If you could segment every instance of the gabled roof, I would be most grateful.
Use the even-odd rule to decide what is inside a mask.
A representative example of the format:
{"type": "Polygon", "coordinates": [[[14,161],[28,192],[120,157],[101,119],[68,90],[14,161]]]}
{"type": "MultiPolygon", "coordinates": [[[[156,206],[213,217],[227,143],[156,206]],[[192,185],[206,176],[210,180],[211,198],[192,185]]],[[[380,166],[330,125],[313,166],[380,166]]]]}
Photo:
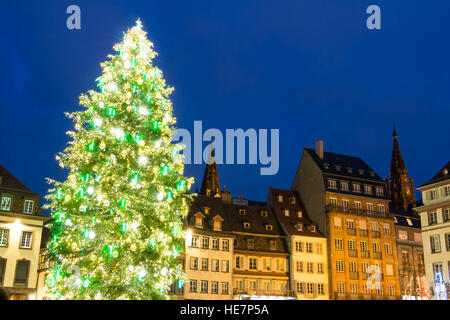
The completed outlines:
{"type": "Polygon", "coordinates": [[[306,210],[297,191],[293,190],[277,189],[270,186],[268,199],[269,198],[278,220],[286,232],[290,235],[297,235],[317,237],[324,237],[320,233],[317,227],[309,218],[306,210]],[[278,194],[283,196],[283,202],[279,202],[277,199],[278,194]],[[302,212],[302,218],[299,217],[294,213],[298,210],[302,212]],[[285,216],[283,209],[289,210],[289,216],[285,216]],[[295,203],[291,203],[289,200],[290,197],[295,197],[295,203]],[[303,227],[300,232],[296,227],[300,223],[303,227]],[[316,227],[316,231],[311,231],[310,227],[314,225],[316,227]]]}
{"type": "Polygon", "coordinates": [[[450,179],[450,160],[434,177],[425,183],[420,186],[419,188],[439,182],[450,179]]]}
{"type": "Polygon", "coordinates": [[[0,166],[0,188],[5,188],[13,190],[20,191],[28,193],[34,193],[29,189],[21,182],[14,176],[1,165],[0,166]]]}
{"type": "Polygon", "coordinates": [[[375,182],[384,182],[382,178],[369,166],[359,157],[350,156],[334,153],[328,152],[324,152],[324,156],[321,160],[313,149],[309,148],[303,149],[313,158],[317,165],[321,170],[325,174],[331,174],[338,175],[349,178],[353,178],[371,180],[375,182]],[[352,168],[352,170],[350,173],[347,169],[352,168]],[[336,166],[337,166],[341,169],[339,171],[336,166]]]}

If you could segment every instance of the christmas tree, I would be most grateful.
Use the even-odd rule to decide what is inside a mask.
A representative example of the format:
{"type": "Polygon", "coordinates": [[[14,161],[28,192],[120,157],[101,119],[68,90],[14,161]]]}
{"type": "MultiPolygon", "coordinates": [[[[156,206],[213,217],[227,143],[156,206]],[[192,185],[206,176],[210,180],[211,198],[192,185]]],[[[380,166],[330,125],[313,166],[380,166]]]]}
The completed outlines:
{"type": "Polygon", "coordinates": [[[63,182],[47,179],[52,186],[46,198],[52,217],[50,227],[52,235],[45,258],[52,266],[46,277],[47,288],[56,299],[165,299],[170,285],[175,284],[181,286],[186,279],[182,267],[177,258],[183,250],[184,237],[181,223],[187,212],[191,200],[187,192],[194,180],[183,176],[184,162],[181,152],[183,145],[171,143],[176,120],[172,115],[172,104],[168,97],[174,89],[167,86],[160,70],[151,63],[156,54],[139,20],[136,25],[125,32],[123,42],[113,45],[118,54],[108,56],[109,60],[101,64],[103,74],[97,79],[99,91],[91,90],[79,97],[83,110],[65,114],[75,122],[75,130],[67,133],[72,139],[65,150],[56,157],[61,167],[68,169],[67,179],[63,182]]]}

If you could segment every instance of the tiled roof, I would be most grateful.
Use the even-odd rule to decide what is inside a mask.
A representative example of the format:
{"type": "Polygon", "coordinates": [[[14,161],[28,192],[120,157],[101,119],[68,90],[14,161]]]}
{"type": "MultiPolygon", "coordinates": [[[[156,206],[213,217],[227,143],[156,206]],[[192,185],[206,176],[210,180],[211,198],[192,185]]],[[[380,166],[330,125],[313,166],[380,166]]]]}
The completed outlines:
{"type": "Polygon", "coordinates": [[[403,211],[396,210],[392,209],[390,209],[389,213],[391,217],[395,217],[395,225],[412,228],[421,229],[421,223],[420,218],[416,215],[403,211]],[[412,225],[409,224],[407,218],[411,221],[412,225]]]}
{"type": "Polygon", "coordinates": [[[214,232],[213,227],[212,219],[217,215],[221,216],[224,220],[222,224],[222,232],[226,233],[237,232],[242,232],[252,234],[283,236],[283,232],[280,228],[276,219],[271,209],[266,206],[245,205],[241,205],[226,203],[219,198],[214,198],[199,194],[195,197],[188,215],[188,223],[191,227],[194,226],[194,222],[193,217],[197,212],[201,212],[205,217],[203,226],[203,230],[207,231],[214,232]],[[244,225],[245,221],[250,223],[250,228],[245,228],[244,225]],[[260,211],[266,211],[268,216],[262,216],[260,211]],[[265,225],[272,225],[272,230],[267,230],[265,225]],[[205,213],[205,207],[210,208],[209,213],[205,213]],[[242,214],[238,210],[244,209],[246,213],[242,214]]]}
{"type": "Polygon", "coordinates": [[[439,182],[450,179],[450,160],[433,178],[420,186],[419,188],[424,186],[439,182]]]}
{"type": "Polygon", "coordinates": [[[29,193],[34,193],[29,189],[15,177],[1,165],[0,166],[0,178],[1,176],[0,183],[0,188],[6,188],[24,192],[29,193]]]}
{"type": "Polygon", "coordinates": [[[324,158],[321,160],[314,150],[310,148],[304,148],[314,160],[323,173],[329,174],[333,174],[343,176],[350,178],[357,178],[362,179],[371,180],[375,182],[384,182],[382,178],[371,169],[361,158],[328,152],[324,152],[324,158]],[[346,169],[352,168],[351,173],[346,169]],[[340,169],[338,171],[337,165],[340,169]]]}
{"type": "Polygon", "coordinates": [[[319,237],[323,237],[320,233],[316,225],[316,231],[314,232],[309,229],[313,224],[309,217],[297,191],[280,189],[269,187],[269,198],[278,219],[288,234],[293,235],[297,235],[319,237]],[[287,216],[282,212],[283,208],[289,210],[289,216],[287,216]],[[283,202],[279,202],[277,198],[278,194],[283,196],[283,202]],[[296,214],[297,209],[302,212],[302,216],[300,219],[296,214]],[[295,225],[302,223],[302,231],[299,231],[295,225]],[[291,203],[289,200],[291,196],[295,197],[295,203],[291,203]]]}

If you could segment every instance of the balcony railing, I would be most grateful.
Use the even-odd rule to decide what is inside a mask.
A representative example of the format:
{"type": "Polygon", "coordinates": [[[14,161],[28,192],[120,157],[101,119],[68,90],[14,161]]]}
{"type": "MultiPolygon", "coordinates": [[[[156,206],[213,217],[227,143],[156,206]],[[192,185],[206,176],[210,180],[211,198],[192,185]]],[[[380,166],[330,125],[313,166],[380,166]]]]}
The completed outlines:
{"type": "Polygon", "coordinates": [[[349,279],[354,280],[359,280],[359,272],[349,272],[349,279]]]}
{"type": "Polygon", "coordinates": [[[368,230],[360,229],[359,232],[360,236],[363,237],[368,237],[368,230]]]}
{"type": "Polygon", "coordinates": [[[348,250],[348,256],[351,257],[356,257],[358,256],[357,251],[358,250],[348,250]]]}
{"type": "Polygon", "coordinates": [[[356,229],[352,228],[347,228],[347,234],[350,235],[356,235],[356,229]]]}
{"type": "Polygon", "coordinates": [[[383,218],[387,218],[388,216],[386,212],[377,212],[372,210],[360,209],[349,207],[339,206],[331,204],[327,204],[326,207],[327,212],[332,211],[344,213],[349,213],[364,216],[376,217],[383,218]]]}
{"type": "Polygon", "coordinates": [[[248,295],[269,296],[280,296],[293,297],[295,296],[295,292],[291,290],[278,290],[274,289],[270,290],[263,289],[245,288],[234,288],[233,291],[233,295],[245,294],[248,295]]]}
{"type": "Polygon", "coordinates": [[[372,229],[371,233],[373,238],[380,238],[380,231],[373,231],[372,229]]]}
{"type": "Polygon", "coordinates": [[[382,259],[382,253],[380,252],[374,252],[373,254],[373,258],[376,259],[382,259]]]}
{"type": "Polygon", "coordinates": [[[361,258],[370,258],[370,252],[368,251],[361,251],[361,258]]]}

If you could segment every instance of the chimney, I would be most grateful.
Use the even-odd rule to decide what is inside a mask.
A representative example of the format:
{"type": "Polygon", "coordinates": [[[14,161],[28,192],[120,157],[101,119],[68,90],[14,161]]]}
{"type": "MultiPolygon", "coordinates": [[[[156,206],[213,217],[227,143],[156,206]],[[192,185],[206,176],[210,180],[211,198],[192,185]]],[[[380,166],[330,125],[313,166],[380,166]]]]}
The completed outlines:
{"type": "Polygon", "coordinates": [[[316,151],[317,156],[322,160],[324,159],[324,148],[323,150],[324,141],[322,140],[317,140],[315,144],[316,148],[315,153],[316,151]]]}

